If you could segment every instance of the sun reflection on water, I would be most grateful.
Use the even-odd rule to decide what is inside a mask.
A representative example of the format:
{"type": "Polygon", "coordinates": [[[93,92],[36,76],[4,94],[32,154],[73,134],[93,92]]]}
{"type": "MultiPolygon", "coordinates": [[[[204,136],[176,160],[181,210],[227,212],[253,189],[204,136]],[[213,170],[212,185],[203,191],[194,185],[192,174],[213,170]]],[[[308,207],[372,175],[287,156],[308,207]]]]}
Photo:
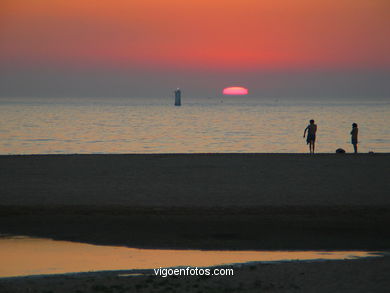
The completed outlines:
{"type": "Polygon", "coordinates": [[[23,237],[0,237],[0,277],[21,276],[43,274],[56,274],[76,272],[142,269],[152,269],[162,267],[173,267],[182,266],[203,267],[237,263],[242,263],[258,261],[268,262],[273,261],[350,259],[372,256],[376,252],[358,251],[218,251],[184,250],[141,249],[113,246],[103,246],[72,242],[47,239],[23,237]]]}

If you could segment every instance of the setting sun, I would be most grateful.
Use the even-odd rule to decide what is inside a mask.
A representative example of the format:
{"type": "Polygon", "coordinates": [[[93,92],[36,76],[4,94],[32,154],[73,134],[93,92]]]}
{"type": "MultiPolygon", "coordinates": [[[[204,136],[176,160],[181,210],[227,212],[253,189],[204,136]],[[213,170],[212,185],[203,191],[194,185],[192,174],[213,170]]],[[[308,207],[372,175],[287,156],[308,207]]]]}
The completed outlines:
{"type": "Polygon", "coordinates": [[[223,93],[225,95],[247,95],[249,90],[243,87],[226,87],[228,88],[224,88],[223,93]]]}

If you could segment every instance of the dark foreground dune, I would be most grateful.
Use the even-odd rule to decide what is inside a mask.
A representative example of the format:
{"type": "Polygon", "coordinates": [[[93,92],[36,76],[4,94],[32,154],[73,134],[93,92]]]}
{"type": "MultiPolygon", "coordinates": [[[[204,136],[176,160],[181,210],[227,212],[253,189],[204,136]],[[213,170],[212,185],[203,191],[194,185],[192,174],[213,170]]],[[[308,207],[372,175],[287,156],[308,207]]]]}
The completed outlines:
{"type": "MultiPolygon", "coordinates": [[[[390,154],[360,155],[241,154],[203,154],[177,155],[68,155],[0,156],[0,233],[6,234],[35,236],[100,244],[128,245],[132,247],[198,249],[268,249],[390,250],[390,154]]],[[[255,292],[259,289],[272,292],[381,292],[388,287],[389,261],[386,257],[379,259],[302,263],[244,266],[237,271],[238,275],[231,279],[216,278],[202,279],[192,278],[160,280],[156,277],[118,278],[110,273],[26,279],[0,279],[0,292],[29,292],[32,287],[34,292],[52,292],[165,292],[219,292],[223,289],[227,292],[255,292]]]]}

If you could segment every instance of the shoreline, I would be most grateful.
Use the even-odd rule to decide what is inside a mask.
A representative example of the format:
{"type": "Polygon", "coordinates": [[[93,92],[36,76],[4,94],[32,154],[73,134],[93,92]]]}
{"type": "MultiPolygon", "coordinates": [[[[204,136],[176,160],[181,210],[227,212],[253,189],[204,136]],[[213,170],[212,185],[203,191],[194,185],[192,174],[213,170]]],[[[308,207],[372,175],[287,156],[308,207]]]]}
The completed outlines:
{"type": "MultiPolygon", "coordinates": [[[[0,278],[0,289],[5,293],[14,293],[25,292],[32,289],[38,292],[78,292],[90,293],[99,291],[106,292],[143,292],[147,293],[157,291],[174,292],[221,292],[257,292],[261,290],[271,292],[289,292],[293,291],[306,292],[381,292],[390,286],[390,280],[386,274],[390,269],[390,259],[387,255],[381,258],[368,258],[352,260],[329,260],[317,262],[303,262],[295,261],[287,263],[255,263],[221,266],[217,268],[231,268],[235,271],[233,276],[171,276],[164,278],[153,275],[148,275],[121,277],[118,273],[137,273],[141,270],[96,272],[84,273],[73,273],[62,275],[51,275],[27,277],[0,278]]],[[[146,272],[151,270],[142,270],[146,272]]]]}

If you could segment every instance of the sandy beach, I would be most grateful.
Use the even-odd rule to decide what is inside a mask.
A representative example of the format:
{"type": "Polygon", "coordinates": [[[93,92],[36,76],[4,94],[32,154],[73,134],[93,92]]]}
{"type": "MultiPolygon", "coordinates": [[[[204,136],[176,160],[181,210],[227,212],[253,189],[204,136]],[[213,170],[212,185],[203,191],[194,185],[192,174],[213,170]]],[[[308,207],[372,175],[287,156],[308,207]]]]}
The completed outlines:
{"type": "Polygon", "coordinates": [[[60,155],[0,156],[1,179],[0,228],[1,233],[36,236],[106,244],[121,244],[138,247],[241,249],[384,249],[389,248],[390,233],[385,228],[390,222],[390,181],[385,179],[390,172],[390,154],[360,155],[346,155],[324,154],[312,156],[301,154],[205,154],[177,155],[60,155]],[[129,229],[134,237],[127,237],[129,229]]]}
{"type": "Polygon", "coordinates": [[[372,258],[359,260],[339,261],[307,262],[300,262],[265,264],[252,264],[233,266],[234,276],[187,276],[162,278],[152,275],[153,271],[113,272],[91,273],[33,277],[0,279],[0,291],[6,293],[35,292],[56,292],[60,293],[77,292],[91,293],[102,292],[118,293],[125,292],[215,292],[337,292],[386,292],[390,285],[390,281],[388,277],[390,270],[390,262],[388,257],[372,258]],[[117,275],[128,273],[139,273],[148,275],[122,277],[117,275]]]}
{"type": "MultiPolygon", "coordinates": [[[[267,249],[388,250],[390,246],[390,233],[387,228],[390,223],[390,181],[386,179],[390,173],[390,154],[374,154],[346,155],[324,154],[312,156],[300,154],[203,154],[177,155],[56,155],[0,156],[1,183],[0,214],[0,234],[25,235],[100,244],[121,245],[146,248],[213,249],[267,249]]],[[[387,284],[389,261],[386,257],[379,259],[303,263],[246,265],[239,269],[239,275],[226,282],[217,278],[200,281],[194,278],[164,281],[164,288],[173,287],[178,293],[189,286],[193,292],[204,291],[217,292],[218,285],[227,290],[250,292],[259,288],[273,292],[312,292],[313,288],[322,292],[354,292],[363,288],[371,292],[380,292],[387,284]],[[356,283],[353,276],[360,274],[367,276],[356,283]]],[[[65,288],[82,288],[81,292],[94,292],[94,288],[112,283],[111,292],[126,292],[126,286],[137,286],[139,292],[153,292],[152,287],[161,280],[147,278],[123,279],[104,273],[92,277],[85,275],[0,280],[0,287],[5,292],[25,292],[16,290],[16,283],[22,288],[47,288],[53,285],[52,292],[70,292],[65,288]]]]}
{"type": "Polygon", "coordinates": [[[390,181],[386,180],[390,171],[390,154],[370,154],[349,155],[322,154],[311,156],[304,154],[183,154],[159,155],[50,155],[20,156],[0,156],[1,180],[1,206],[38,206],[42,207],[65,206],[87,206],[152,207],[157,208],[170,207],[204,207],[233,208],[271,206],[384,206],[390,205],[390,181]]]}

